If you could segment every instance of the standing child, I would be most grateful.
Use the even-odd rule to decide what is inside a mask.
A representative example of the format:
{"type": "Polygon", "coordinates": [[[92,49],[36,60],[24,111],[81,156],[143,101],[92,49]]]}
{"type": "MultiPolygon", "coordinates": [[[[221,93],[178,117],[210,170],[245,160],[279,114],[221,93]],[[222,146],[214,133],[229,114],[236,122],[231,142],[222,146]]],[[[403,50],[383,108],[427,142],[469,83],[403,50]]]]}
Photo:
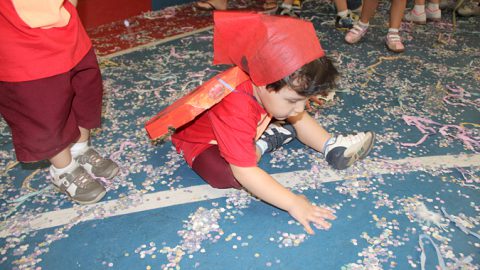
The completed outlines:
{"type": "Polygon", "coordinates": [[[271,151],[296,137],[302,142],[325,155],[328,163],[335,168],[342,169],[347,167],[357,160],[365,157],[373,146],[374,132],[368,132],[345,136],[332,136],[313,118],[304,111],[305,105],[309,97],[330,90],[338,73],[323,51],[311,23],[288,17],[268,16],[254,13],[214,12],[214,63],[229,64],[233,63],[249,74],[250,79],[236,87],[232,93],[191,122],[176,131],[172,137],[172,141],[178,152],[182,153],[188,165],[208,183],[217,188],[245,188],[266,202],[286,211],[294,218],[303,225],[307,232],[312,234],[311,222],[322,228],[330,228],[329,220],[334,219],[333,211],[326,208],[315,206],[303,196],[293,193],[284,187],[268,174],[256,165],[258,160],[265,152],[271,151]],[[285,126],[272,125],[265,131],[272,118],[289,122],[285,126]]]}
{"type": "Polygon", "coordinates": [[[440,0],[432,0],[428,1],[427,7],[425,7],[425,0],[415,0],[415,4],[412,10],[405,14],[403,20],[405,21],[412,22],[418,24],[426,24],[427,20],[432,21],[441,21],[441,11],[439,6],[440,0]]]}
{"type": "Polygon", "coordinates": [[[335,23],[335,27],[340,30],[347,29],[351,29],[358,20],[358,16],[357,14],[361,12],[362,6],[362,0],[334,0],[335,8],[337,12],[335,23]]]}
{"type": "Polygon", "coordinates": [[[94,203],[102,199],[106,192],[105,188],[95,177],[112,178],[118,173],[118,166],[109,159],[104,159],[89,145],[90,129],[100,127],[102,102],[102,80],[96,57],[89,39],[81,23],[74,6],[70,2],[62,0],[5,0],[0,2],[0,35],[3,39],[0,43],[0,112],[10,127],[17,160],[24,162],[33,162],[48,159],[51,164],[50,168],[53,184],[61,191],[67,194],[73,201],[84,204],[94,203]]]}
{"type": "MultiPolygon", "coordinates": [[[[385,39],[386,46],[390,51],[398,53],[403,52],[405,48],[402,42],[399,31],[404,12],[406,5],[406,0],[392,0],[390,11],[389,29],[387,35],[385,39]]],[[[345,41],[350,44],[354,44],[361,40],[366,33],[368,29],[370,20],[375,14],[378,4],[378,0],[364,0],[361,14],[360,19],[348,32],[345,37],[345,41]]]]}

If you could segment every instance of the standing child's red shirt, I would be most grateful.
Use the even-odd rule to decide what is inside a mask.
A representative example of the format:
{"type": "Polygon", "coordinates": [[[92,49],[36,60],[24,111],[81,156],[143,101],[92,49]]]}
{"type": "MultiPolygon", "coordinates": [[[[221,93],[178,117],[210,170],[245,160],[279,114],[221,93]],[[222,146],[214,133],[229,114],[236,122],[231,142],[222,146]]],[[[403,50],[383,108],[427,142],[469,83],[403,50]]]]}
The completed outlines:
{"type": "Polygon", "coordinates": [[[0,0],[0,81],[13,82],[31,81],[64,73],[75,67],[85,56],[92,46],[91,42],[81,23],[75,8],[68,0],[44,0],[40,1],[0,0]]]}
{"type": "Polygon", "coordinates": [[[267,114],[263,107],[258,103],[253,94],[253,89],[252,82],[249,80],[240,85],[229,95],[217,104],[202,114],[190,123],[179,129],[172,136],[172,142],[179,153],[183,153],[185,159],[190,166],[192,166],[193,160],[202,152],[213,144],[217,144],[219,148],[221,155],[228,163],[241,167],[251,167],[256,166],[257,162],[255,141],[264,131],[271,119],[267,114]]]}

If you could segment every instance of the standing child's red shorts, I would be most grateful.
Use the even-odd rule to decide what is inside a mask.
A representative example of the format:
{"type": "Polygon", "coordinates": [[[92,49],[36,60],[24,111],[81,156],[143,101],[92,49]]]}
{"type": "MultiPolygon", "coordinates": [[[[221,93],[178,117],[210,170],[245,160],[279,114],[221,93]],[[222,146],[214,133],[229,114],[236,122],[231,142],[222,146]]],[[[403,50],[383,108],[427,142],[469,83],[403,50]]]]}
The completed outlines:
{"type": "Polygon", "coordinates": [[[78,126],[88,129],[99,127],[101,122],[102,97],[103,93],[101,74],[94,51],[91,48],[84,58],[69,72],[37,80],[21,82],[0,82],[0,113],[11,128],[13,142],[17,159],[23,162],[32,162],[51,158],[77,140],[80,134],[78,126]]]}

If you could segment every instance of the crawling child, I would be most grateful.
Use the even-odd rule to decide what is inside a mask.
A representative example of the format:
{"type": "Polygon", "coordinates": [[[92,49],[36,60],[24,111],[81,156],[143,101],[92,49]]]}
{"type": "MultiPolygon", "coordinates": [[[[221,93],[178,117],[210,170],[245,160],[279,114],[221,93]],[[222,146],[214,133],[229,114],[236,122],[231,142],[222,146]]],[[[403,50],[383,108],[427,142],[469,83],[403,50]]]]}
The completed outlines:
{"type": "Polygon", "coordinates": [[[288,17],[278,17],[252,13],[230,12],[215,12],[214,47],[214,63],[235,64],[248,74],[250,79],[237,86],[231,94],[187,124],[176,131],[171,138],[178,152],[182,153],[189,166],[210,185],[216,188],[244,188],[266,202],[286,211],[301,224],[309,234],[313,234],[311,222],[320,228],[330,228],[329,220],[336,218],[332,210],[314,205],[305,197],[294,193],[277,182],[273,177],[257,166],[257,162],[263,154],[267,153],[296,138],[306,145],[324,154],[328,163],[336,169],[344,169],[366,156],[372,148],[375,133],[369,131],[348,135],[332,136],[313,118],[305,110],[306,102],[311,97],[325,92],[332,91],[338,72],[331,62],[325,55],[311,23],[288,17]],[[281,119],[285,124],[278,124],[281,119]]]}

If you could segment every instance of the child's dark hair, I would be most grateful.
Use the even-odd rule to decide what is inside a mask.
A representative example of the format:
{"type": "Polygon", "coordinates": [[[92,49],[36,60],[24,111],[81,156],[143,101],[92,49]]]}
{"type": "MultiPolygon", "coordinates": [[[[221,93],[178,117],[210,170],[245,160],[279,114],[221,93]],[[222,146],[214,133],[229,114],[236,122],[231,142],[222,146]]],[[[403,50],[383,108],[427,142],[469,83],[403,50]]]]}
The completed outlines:
{"type": "Polygon", "coordinates": [[[274,91],[278,91],[285,86],[288,86],[302,96],[308,97],[329,92],[332,91],[335,86],[335,80],[339,74],[337,70],[330,60],[325,55],[303,66],[292,74],[278,81],[267,85],[266,88],[274,91]]]}

